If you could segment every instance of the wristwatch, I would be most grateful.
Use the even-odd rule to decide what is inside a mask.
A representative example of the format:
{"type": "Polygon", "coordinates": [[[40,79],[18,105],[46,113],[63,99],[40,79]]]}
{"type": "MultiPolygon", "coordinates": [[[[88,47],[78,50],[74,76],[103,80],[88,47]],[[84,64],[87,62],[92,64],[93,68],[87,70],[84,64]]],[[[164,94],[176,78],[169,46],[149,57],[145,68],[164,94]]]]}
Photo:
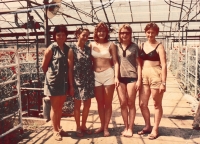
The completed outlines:
{"type": "Polygon", "coordinates": [[[165,86],[166,86],[166,82],[162,82],[162,85],[165,86]]]}

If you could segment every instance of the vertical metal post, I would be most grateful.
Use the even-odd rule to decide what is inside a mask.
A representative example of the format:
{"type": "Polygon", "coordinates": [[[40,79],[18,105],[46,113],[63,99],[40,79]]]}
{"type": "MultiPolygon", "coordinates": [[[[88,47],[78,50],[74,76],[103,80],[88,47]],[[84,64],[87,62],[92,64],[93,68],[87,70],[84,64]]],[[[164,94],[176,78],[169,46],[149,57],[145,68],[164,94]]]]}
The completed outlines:
{"type": "MultiPolygon", "coordinates": [[[[49,32],[48,27],[48,23],[47,10],[46,5],[45,7],[44,20],[44,37],[45,39],[44,43],[45,41],[45,46],[48,47],[49,43],[49,34],[48,30],[49,32]]],[[[49,0],[45,0],[43,1],[44,5],[45,5],[49,3],[49,0]]]]}
{"type": "Polygon", "coordinates": [[[185,41],[185,45],[187,45],[187,33],[188,27],[186,25],[186,36],[185,41]]]}
{"type": "Polygon", "coordinates": [[[182,25],[182,47],[184,45],[183,36],[183,29],[184,27],[182,25]]]}
{"type": "Polygon", "coordinates": [[[16,36],[17,42],[17,51],[18,49],[18,40],[19,36],[16,36]]]}

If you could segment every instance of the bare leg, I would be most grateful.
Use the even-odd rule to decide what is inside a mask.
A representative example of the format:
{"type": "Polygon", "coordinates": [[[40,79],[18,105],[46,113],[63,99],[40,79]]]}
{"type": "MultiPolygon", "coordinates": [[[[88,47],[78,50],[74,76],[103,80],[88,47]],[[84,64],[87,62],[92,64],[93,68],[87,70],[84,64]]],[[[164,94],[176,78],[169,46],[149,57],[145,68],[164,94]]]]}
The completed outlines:
{"type": "Polygon", "coordinates": [[[141,111],[142,114],[145,122],[145,128],[144,126],[143,130],[149,130],[151,129],[150,116],[150,112],[148,106],[149,99],[151,91],[150,90],[150,89],[148,85],[143,85],[140,90],[139,95],[139,103],[141,111]]]}
{"type": "Polygon", "coordinates": [[[51,106],[50,116],[51,118],[53,129],[54,132],[58,132],[58,126],[57,128],[59,121],[58,123],[59,115],[59,104],[56,102],[59,101],[60,97],[58,96],[52,97],[54,96],[50,96],[51,106]]]}
{"type": "Polygon", "coordinates": [[[52,123],[54,136],[55,140],[59,140],[58,141],[62,140],[62,137],[60,136],[58,126],[60,122],[59,121],[59,117],[60,117],[59,113],[60,109],[59,103],[60,99],[61,96],[51,96],[50,98],[51,104],[51,108],[50,115],[52,123]]]}
{"type": "Polygon", "coordinates": [[[159,135],[158,134],[158,129],[163,113],[162,103],[163,93],[159,93],[159,90],[157,89],[151,89],[151,91],[154,103],[155,114],[154,119],[154,126],[151,133],[152,134],[155,136],[159,135]]]}
{"type": "Polygon", "coordinates": [[[110,135],[109,131],[108,130],[108,126],[111,118],[112,112],[112,105],[113,95],[115,87],[115,85],[108,85],[110,86],[105,86],[105,92],[103,98],[104,96],[105,110],[105,119],[104,132],[104,136],[106,137],[110,135]]]}
{"type": "Polygon", "coordinates": [[[82,130],[87,130],[86,123],[87,118],[89,113],[89,111],[91,104],[91,99],[90,99],[83,101],[84,105],[82,113],[82,127],[81,125],[82,130]]]}
{"type": "Polygon", "coordinates": [[[59,107],[60,105],[59,109],[59,113],[58,111],[59,116],[58,121],[58,126],[57,124],[58,129],[61,129],[60,123],[62,115],[62,108],[64,103],[66,99],[66,96],[61,96],[60,98],[59,107]]]}
{"type": "Polygon", "coordinates": [[[127,131],[125,134],[125,136],[131,137],[133,134],[133,128],[135,117],[136,112],[135,103],[136,93],[135,84],[137,83],[133,82],[135,83],[128,83],[127,86],[127,96],[129,97],[127,97],[129,112],[128,117],[129,115],[129,123],[127,131]]]}
{"type": "Polygon", "coordinates": [[[99,128],[93,133],[98,133],[103,131],[104,130],[105,120],[105,116],[104,103],[103,90],[104,92],[103,86],[97,86],[99,87],[95,87],[95,96],[97,101],[98,107],[98,111],[100,119],[101,124],[100,128],[99,128]]]}
{"type": "Polygon", "coordinates": [[[76,123],[77,129],[75,129],[79,132],[81,132],[80,121],[80,110],[81,104],[81,100],[75,100],[74,103],[75,101],[74,105],[75,103],[74,108],[74,116],[76,123]]]}
{"type": "Polygon", "coordinates": [[[127,133],[128,127],[128,112],[127,105],[127,101],[126,92],[127,94],[126,89],[126,85],[122,83],[121,82],[117,88],[117,91],[120,104],[122,117],[124,122],[125,128],[123,132],[122,131],[122,135],[125,135],[126,131],[127,133]]]}

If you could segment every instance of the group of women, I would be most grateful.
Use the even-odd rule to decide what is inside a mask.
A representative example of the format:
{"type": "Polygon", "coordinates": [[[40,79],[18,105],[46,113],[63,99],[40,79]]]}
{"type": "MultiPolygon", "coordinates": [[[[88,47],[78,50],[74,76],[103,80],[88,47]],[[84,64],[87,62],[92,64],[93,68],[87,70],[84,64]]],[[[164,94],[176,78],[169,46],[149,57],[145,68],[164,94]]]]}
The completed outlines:
{"type": "Polygon", "coordinates": [[[92,134],[91,130],[87,128],[86,123],[91,103],[91,98],[95,97],[97,101],[99,117],[102,125],[93,132],[98,133],[103,132],[104,136],[106,137],[110,135],[108,128],[112,113],[112,102],[114,90],[116,89],[120,103],[122,117],[124,122],[125,128],[121,133],[124,137],[131,137],[133,134],[134,119],[136,114],[135,101],[137,92],[139,92],[139,104],[145,123],[144,128],[137,133],[140,135],[145,134],[149,134],[149,139],[154,139],[158,137],[158,128],[162,115],[162,98],[166,88],[166,77],[167,73],[166,64],[166,55],[163,45],[155,39],[159,32],[159,27],[154,23],[150,23],[146,25],[145,30],[147,41],[140,46],[132,42],[132,29],[129,24],[124,24],[120,27],[118,40],[115,44],[109,40],[109,29],[105,23],[101,22],[94,28],[94,41],[89,44],[86,43],[91,32],[86,28],[78,28],[75,33],[77,41],[70,49],[65,43],[67,38],[67,29],[62,25],[55,27],[53,34],[55,42],[48,47],[45,52],[42,65],[43,70],[46,75],[44,87],[44,94],[50,97],[51,105],[51,111],[50,115],[54,133],[54,138],[57,140],[62,140],[62,136],[64,133],[60,125],[63,104],[66,99],[66,95],[74,96],[75,105],[74,110],[74,115],[76,123],[76,136],[81,137],[85,134],[92,134]],[[150,113],[148,107],[148,103],[150,95],[152,96],[155,110],[154,125],[152,129],[150,119],[150,113]],[[81,104],[83,104],[82,116],[82,120],[80,120],[80,112],[81,104]]]}

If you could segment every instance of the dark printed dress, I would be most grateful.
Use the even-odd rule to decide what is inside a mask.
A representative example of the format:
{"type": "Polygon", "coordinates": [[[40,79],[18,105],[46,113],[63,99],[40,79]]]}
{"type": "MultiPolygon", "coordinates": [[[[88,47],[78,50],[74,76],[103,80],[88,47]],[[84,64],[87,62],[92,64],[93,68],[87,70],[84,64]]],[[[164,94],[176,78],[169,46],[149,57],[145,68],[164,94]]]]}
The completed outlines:
{"type": "Polygon", "coordinates": [[[76,47],[76,45],[75,45],[71,48],[73,49],[74,59],[74,81],[75,81],[74,85],[75,95],[74,93],[74,98],[78,100],[86,100],[94,97],[94,73],[92,69],[91,51],[91,49],[87,46],[85,44],[84,50],[80,50],[82,49],[76,47]]]}

